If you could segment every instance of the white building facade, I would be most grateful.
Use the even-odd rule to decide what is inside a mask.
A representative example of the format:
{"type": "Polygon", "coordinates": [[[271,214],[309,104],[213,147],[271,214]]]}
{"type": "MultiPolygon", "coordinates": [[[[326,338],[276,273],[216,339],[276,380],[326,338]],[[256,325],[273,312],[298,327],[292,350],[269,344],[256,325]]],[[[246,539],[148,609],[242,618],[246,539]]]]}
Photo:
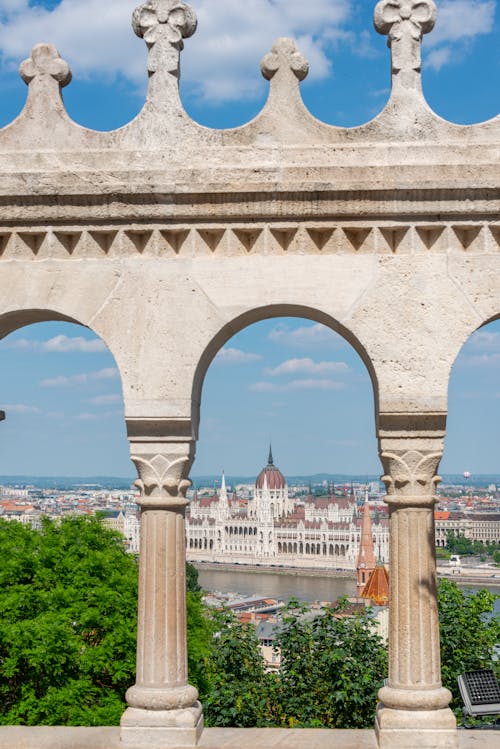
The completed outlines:
{"type": "MultiPolygon", "coordinates": [[[[266,565],[300,568],[355,570],[361,535],[361,519],[354,495],[340,497],[335,495],[297,500],[289,496],[288,486],[282,472],[276,467],[270,450],[268,464],[257,477],[252,498],[248,500],[229,495],[223,474],[220,492],[213,497],[203,498],[193,497],[187,513],[186,535],[188,560],[231,564],[266,565]]],[[[372,524],[375,551],[381,562],[389,563],[388,522],[384,518],[372,524]]]]}

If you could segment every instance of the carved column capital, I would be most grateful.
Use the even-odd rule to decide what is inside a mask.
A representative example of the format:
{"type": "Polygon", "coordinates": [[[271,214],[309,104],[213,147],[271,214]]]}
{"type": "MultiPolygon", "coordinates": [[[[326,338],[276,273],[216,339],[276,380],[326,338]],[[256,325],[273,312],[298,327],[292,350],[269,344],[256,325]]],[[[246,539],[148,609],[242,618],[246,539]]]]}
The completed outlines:
{"type": "Polygon", "coordinates": [[[150,76],[159,73],[167,73],[175,78],[179,78],[180,66],[180,53],[184,46],[183,40],[193,35],[197,27],[197,19],[194,10],[181,0],[149,0],[134,11],[132,19],[133,31],[146,42],[149,50],[148,69],[150,76]]]}
{"type": "Polygon", "coordinates": [[[187,504],[186,493],[191,484],[189,475],[195,453],[195,442],[191,434],[190,421],[165,419],[127,419],[127,426],[131,450],[131,458],[138,470],[138,478],[135,484],[142,491],[137,503],[144,509],[167,509],[184,508],[187,504]]]}
{"type": "Polygon", "coordinates": [[[191,484],[188,476],[192,460],[190,445],[183,445],[182,449],[160,454],[146,454],[138,455],[132,454],[131,458],[137,469],[140,478],[134,484],[142,491],[138,504],[145,505],[155,504],[160,506],[166,504],[184,506],[186,493],[191,484]]]}
{"type": "Polygon", "coordinates": [[[423,35],[432,31],[435,24],[437,11],[434,0],[381,0],[377,5],[374,12],[374,24],[376,29],[380,34],[388,36],[388,45],[391,49],[392,55],[393,85],[399,83],[405,88],[414,88],[417,81],[420,86],[421,54],[421,46],[423,35]],[[399,73],[404,73],[402,78],[399,73]]]}
{"type": "Polygon", "coordinates": [[[386,474],[382,478],[387,490],[386,503],[393,504],[415,506],[426,506],[435,504],[435,489],[442,479],[436,474],[442,456],[442,452],[423,452],[411,449],[397,452],[381,452],[381,458],[386,474]]]}
{"type": "Polygon", "coordinates": [[[435,489],[441,478],[436,474],[442,457],[446,423],[446,413],[428,413],[410,414],[380,414],[379,419],[378,433],[381,459],[385,473],[382,479],[386,485],[387,491],[386,501],[391,505],[410,506],[433,506],[435,502],[435,489]]]}

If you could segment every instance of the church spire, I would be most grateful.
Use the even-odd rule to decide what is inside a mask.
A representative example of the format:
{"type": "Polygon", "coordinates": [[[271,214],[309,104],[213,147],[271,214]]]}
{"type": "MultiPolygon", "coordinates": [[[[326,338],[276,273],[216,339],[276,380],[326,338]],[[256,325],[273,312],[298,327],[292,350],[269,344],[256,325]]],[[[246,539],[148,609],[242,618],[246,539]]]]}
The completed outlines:
{"type": "Polygon", "coordinates": [[[365,502],[363,512],[361,535],[359,552],[357,564],[357,585],[358,595],[360,595],[376,565],[375,549],[374,548],[370,510],[368,495],[368,491],[366,491],[365,502]]]}
{"type": "Polygon", "coordinates": [[[219,494],[219,502],[227,503],[228,502],[228,498],[226,484],[225,475],[224,470],[222,473],[221,486],[219,494]]]}
{"type": "Polygon", "coordinates": [[[270,444],[269,450],[268,465],[274,465],[272,450],[272,445],[270,444]]]}

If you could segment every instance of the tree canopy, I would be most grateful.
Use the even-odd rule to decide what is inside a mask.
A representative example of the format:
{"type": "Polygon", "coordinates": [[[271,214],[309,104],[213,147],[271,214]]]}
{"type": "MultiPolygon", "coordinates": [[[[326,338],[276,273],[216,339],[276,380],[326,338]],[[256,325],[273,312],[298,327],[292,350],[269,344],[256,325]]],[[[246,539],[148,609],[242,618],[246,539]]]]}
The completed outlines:
{"type": "MultiPolygon", "coordinates": [[[[135,558],[124,552],[123,539],[94,518],[72,517],[57,523],[45,520],[38,531],[16,522],[0,521],[0,545],[3,562],[0,568],[0,724],[49,725],[117,725],[125,708],[124,693],[135,680],[137,597],[137,566],[135,558]]],[[[281,667],[278,673],[267,673],[253,624],[241,624],[230,611],[213,611],[204,605],[195,567],[187,566],[188,661],[190,682],[198,687],[208,726],[284,726],[361,728],[372,726],[378,691],[387,672],[387,650],[376,633],[370,609],[348,617],[344,601],[319,613],[296,601],[289,602],[275,633],[275,645],[281,653],[281,667]]],[[[474,593],[460,590],[454,582],[440,581],[439,592],[443,683],[454,692],[456,710],[461,706],[455,680],[463,671],[500,666],[493,656],[500,637],[500,621],[492,617],[495,596],[485,590],[474,593]]]]}
{"type": "Polygon", "coordinates": [[[117,723],[123,710],[123,694],[134,680],[135,665],[137,594],[137,572],[135,560],[125,553],[121,537],[93,518],[74,517],[57,524],[45,519],[38,532],[15,522],[0,521],[0,545],[3,563],[0,567],[0,724],[91,725],[111,725],[117,723]]]}
{"type": "Polygon", "coordinates": [[[444,686],[451,690],[454,697],[452,706],[457,710],[457,717],[461,718],[461,710],[462,704],[457,684],[457,677],[464,672],[487,668],[495,670],[500,677],[500,661],[495,658],[495,649],[500,642],[500,618],[493,615],[496,595],[483,588],[475,593],[469,590],[462,590],[452,580],[439,580],[438,590],[442,669],[442,679],[444,686]]]}

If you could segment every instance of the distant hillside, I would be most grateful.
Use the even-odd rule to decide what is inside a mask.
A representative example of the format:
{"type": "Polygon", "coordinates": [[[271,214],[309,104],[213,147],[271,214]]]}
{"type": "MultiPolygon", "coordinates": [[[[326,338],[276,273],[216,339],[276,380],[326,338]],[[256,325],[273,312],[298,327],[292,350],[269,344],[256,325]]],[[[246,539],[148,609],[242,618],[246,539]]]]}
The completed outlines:
{"type": "MultiPolygon", "coordinates": [[[[50,476],[39,477],[35,476],[11,475],[9,476],[0,476],[0,485],[6,485],[16,487],[35,486],[39,488],[54,488],[60,490],[72,490],[82,488],[129,490],[136,477],[88,476],[84,477],[50,476]]],[[[316,486],[325,482],[334,483],[338,486],[345,484],[349,485],[351,481],[363,484],[378,481],[381,477],[377,474],[342,474],[319,473],[310,475],[286,476],[289,485],[310,484],[316,486]]],[[[468,487],[485,487],[491,484],[500,485],[500,474],[485,474],[472,476],[467,482],[461,474],[442,474],[443,483],[468,487]]],[[[196,475],[192,477],[193,487],[220,487],[220,475],[212,475],[196,475]]],[[[229,486],[240,484],[254,484],[256,475],[226,475],[226,480],[229,486]]]]}
{"type": "Polygon", "coordinates": [[[0,476],[0,485],[16,486],[20,487],[33,486],[40,488],[54,488],[60,490],[69,490],[86,487],[98,489],[108,489],[129,490],[135,479],[131,477],[129,478],[107,477],[101,476],[79,477],[49,476],[43,477],[16,475],[12,476],[0,476]]]}

